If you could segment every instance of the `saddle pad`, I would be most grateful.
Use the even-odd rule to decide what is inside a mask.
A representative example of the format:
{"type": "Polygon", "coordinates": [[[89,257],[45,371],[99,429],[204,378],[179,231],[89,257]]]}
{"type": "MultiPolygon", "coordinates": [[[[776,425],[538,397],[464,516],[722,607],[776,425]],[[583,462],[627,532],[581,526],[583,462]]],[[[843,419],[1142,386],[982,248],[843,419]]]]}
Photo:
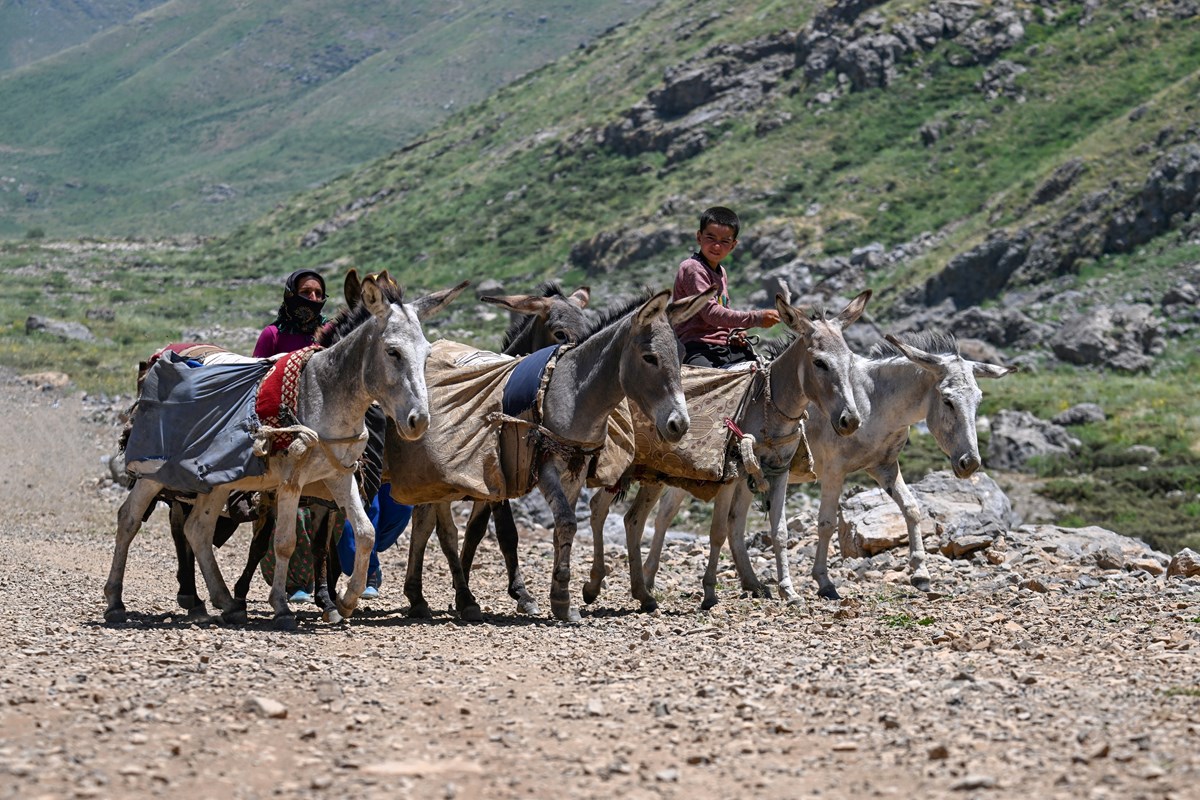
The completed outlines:
{"type": "Polygon", "coordinates": [[[559,349],[557,344],[537,351],[520,359],[504,386],[502,407],[504,413],[513,416],[518,416],[533,408],[538,398],[538,393],[547,364],[559,349]]]}
{"type": "MultiPolygon", "coordinates": [[[[271,364],[259,387],[255,403],[255,412],[264,427],[284,427],[296,424],[295,411],[297,404],[301,374],[313,354],[322,349],[319,345],[312,345],[287,354],[271,364]]],[[[286,450],[295,437],[291,434],[281,433],[272,437],[270,453],[274,454],[286,450]]]]}
{"type": "Polygon", "coordinates": [[[690,421],[689,430],[678,443],[672,444],[659,438],[653,421],[644,416],[635,406],[632,410],[636,453],[635,462],[641,474],[696,481],[722,482],[732,476],[726,475],[727,445],[731,433],[725,423],[726,418],[736,420],[740,404],[758,373],[750,370],[731,370],[682,365],[681,375],[690,421]]]}

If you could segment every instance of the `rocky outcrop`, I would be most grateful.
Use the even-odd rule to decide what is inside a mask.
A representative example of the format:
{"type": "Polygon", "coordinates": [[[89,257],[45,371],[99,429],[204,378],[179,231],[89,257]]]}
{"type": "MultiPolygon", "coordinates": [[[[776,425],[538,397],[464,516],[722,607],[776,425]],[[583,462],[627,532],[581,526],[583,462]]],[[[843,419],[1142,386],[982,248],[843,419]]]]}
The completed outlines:
{"type": "Polygon", "coordinates": [[[1154,309],[1146,305],[1137,304],[1093,309],[1079,314],[1066,322],[1058,332],[1052,344],[1053,353],[1064,362],[1080,365],[1106,366],[1118,371],[1130,373],[1147,371],[1153,363],[1154,356],[1162,352],[1165,343],[1158,320],[1154,316],[1154,309]]]}
{"type": "Polygon", "coordinates": [[[1013,471],[1023,471],[1028,469],[1028,463],[1032,458],[1050,456],[1069,456],[1080,447],[1080,442],[1059,425],[1042,420],[1027,412],[1021,411],[1003,410],[992,417],[990,438],[984,462],[988,468],[1013,471]]]}

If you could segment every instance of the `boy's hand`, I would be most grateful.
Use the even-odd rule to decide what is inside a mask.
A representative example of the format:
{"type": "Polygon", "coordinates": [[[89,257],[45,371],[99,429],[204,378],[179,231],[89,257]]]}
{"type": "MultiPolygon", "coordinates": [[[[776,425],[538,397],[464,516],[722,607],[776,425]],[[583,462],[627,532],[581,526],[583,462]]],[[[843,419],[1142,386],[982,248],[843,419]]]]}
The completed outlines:
{"type": "Polygon", "coordinates": [[[764,328],[770,328],[780,322],[780,313],[775,309],[768,309],[764,311],[764,318],[761,327],[764,328]]]}

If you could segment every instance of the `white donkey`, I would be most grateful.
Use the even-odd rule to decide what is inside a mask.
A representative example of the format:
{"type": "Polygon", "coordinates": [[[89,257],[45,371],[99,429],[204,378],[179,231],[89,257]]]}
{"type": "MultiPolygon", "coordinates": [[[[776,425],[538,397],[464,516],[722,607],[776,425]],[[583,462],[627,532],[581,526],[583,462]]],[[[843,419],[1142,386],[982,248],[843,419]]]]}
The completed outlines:
{"type": "MultiPolygon", "coordinates": [[[[210,493],[199,495],[183,530],[199,564],[214,606],[222,611],[237,611],[213,554],[213,530],[231,490],[276,491],[275,572],[270,598],[278,628],[292,629],[297,625],[284,591],[289,560],[294,550],[296,512],[301,495],[331,497],[344,512],[354,531],[356,547],[354,571],[344,595],[336,600],[339,613],[346,618],[353,614],[365,585],[375,533],[363,507],[353,471],[366,446],[365,414],[372,401],[378,402],[393,422],[398,437],[415,441],[425,433],[430,420],[424,368],[430,347],[419,324],[453,300],[468,283],[404,304],[399,288],[370,279],[363,280],[361,301],[338,322],[348,330],[334,345],[314,353],[300,375],[295,412],[299,440],[281,454],[269,456],[265,474],[215,486],[210,493]]],[[[143,471],[119,511],[115,552],[105,590],[107,622],[122,622],[127,617],[121,596],[128,550],[148,508],[165,485],[154,480],[157,462],[129,463],[131,472],[143,471]]]]}
{"type": "MultiPolygon", "coordinates": [[[[959,354],[956,340],[949,334],[929,332],[907,335],[904,340],[889,335],[886,342],[875,345],[867,359],[855,355],[859,377],[856,387],[858,404],[868,420],[851,437],[832,436],[823,411],[814,404],[809,407],[806,427],[812,471],[821,484],[818,524],[819,541],[812,571],[820,597],[837,600],[839,596],[827,570],[828,548],[838,522],[840,497],[847,475],[865,469],[901,509],[908,527],[910,583],[921,591],[930,591],[930,579],[920,527],[921,509],[902,476],[897,458],[908,440],[909,426],[924,420],[940,448],[949,458],[955,476],[966,479],[981,467],[975,420],[982,395],[975,378],[1001,378],[1017,369],[967,360],[959,354]]],[[[666,531],[686,495],[674,489],[661,501],[655,521],[655,534],[645,565],[645,583],[652,588],[666,531]]],[[[730,540],[743,585],[753,591],[761,585],[749,567],[743,538],[730,540]]],[[[813,480],[793,475],[792,483],[813,480]]]]}

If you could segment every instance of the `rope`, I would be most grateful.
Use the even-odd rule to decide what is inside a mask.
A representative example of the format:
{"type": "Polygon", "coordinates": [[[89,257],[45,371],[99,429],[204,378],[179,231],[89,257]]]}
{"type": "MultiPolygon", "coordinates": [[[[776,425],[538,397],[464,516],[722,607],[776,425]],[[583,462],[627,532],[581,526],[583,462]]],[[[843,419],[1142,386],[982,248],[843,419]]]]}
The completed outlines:
{"type": "Polygon", "coordinates": [[[535,431],[544,439],[543,446],[548,443],[548,448],[566,457],[579,455],[586,456],[596,455],[603,450],[605,443],[604,439],[597,443],[589,442],[580,442],[566,439],[556,434],[538,423],[505,414],[501,412],[490,412],[484,418],[485,423],[496,428],[506,422],[529,428],[535,431]]]}
{"type": "Polygon", "coordinates": [[[333,468],[341,474],[355,471],[359,463],[357,459],[348,466],[334,455],[329,446],[339,444],[354,444],[365,441],[368,435],[366,430],[356,436],[327,439],[322,439],[316,431],[302,424],[297,424],[292,426],[280,427],[261,426],[255,433],[253,451],[256,456],[265,458],[271,455],[271,439],[275,436],[287,434],[296,437],[285,452],[288,457],[298,459],[307,457],[310,453],[313,444],[318,444],[333,468]]]}

